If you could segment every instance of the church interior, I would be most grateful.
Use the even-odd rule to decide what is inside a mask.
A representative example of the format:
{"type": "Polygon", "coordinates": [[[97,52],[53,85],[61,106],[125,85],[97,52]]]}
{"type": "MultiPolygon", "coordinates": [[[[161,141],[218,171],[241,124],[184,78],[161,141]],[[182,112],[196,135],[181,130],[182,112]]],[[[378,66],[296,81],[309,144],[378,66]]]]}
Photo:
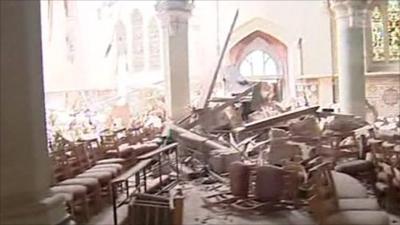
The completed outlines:
{"type": "Polygon", "coordinates": [[[81,1],[77,0],[44,0],[18,1],[6,0],[1,3],[1,105],[0,224],[9,225],[198,225],[243,225],[400,225],[400,0],[395,0],[178,0],[140,0],[130,1],[108,0],[81,1]]]}

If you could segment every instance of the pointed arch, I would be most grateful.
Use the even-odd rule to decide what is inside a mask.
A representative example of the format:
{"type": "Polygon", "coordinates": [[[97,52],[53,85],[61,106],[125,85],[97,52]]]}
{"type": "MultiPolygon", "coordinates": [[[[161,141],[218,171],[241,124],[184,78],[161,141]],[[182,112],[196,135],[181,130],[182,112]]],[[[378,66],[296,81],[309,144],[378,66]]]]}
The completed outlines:
{"type": "Polygon", "coordinates": [[[242,24],[235,29],[232,34],[230,41],[230,48],[235,45],[249,35],[255,31],[259,31],[268,34],[273,34],[274,38],[287,45],[294,44],[292,43],[297,43],[298,37],[294,34],[289,31],[284,29],[280,26],[268,20],[258,17],[256,17],[242,24]]]}

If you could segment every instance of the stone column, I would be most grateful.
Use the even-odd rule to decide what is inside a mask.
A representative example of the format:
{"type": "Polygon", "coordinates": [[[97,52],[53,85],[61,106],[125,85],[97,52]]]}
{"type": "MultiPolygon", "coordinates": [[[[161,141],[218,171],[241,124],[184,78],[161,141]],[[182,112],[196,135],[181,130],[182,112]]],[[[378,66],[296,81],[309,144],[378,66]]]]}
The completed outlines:
{"type": "Polygon", "coordinates": [[[332,8],[335,14],[335,17],[337,29],[337,49],[339,81],[339,101],[340,111],[343,113],[353,114],[365,118],[365,83],[364,60],[364,28],[366,17],[368,4],[366,0],[332,0],[332,8]]]}
{"type": "Polygon", "coordinates": [[[66,223],[67,219],[63,198],[52,195],[49,191],[51,172],[47,151],[42,68],[40,6],[40,1],[1,1],[1,39],[0,43],[1,55],[1,133],[0,164],[1,168],[0,173],[1,182],[0,195],[0,224],[57,224],[66,223]]]}
{"type": "Polygon", "coordinates": [[[167,0],[162,0],[157,3],[156,8],[163,30],[162,34],[163,46],[164,69],[166,85],[166,104],[168,117],[173,120],[179,119],[190,111],[190,97],[189,74],[189,64],[188,59],[189,55],[188,42],[188,20],[191,14],[192,4],[185,0],[177,0],[173,1],[167,0]]]}

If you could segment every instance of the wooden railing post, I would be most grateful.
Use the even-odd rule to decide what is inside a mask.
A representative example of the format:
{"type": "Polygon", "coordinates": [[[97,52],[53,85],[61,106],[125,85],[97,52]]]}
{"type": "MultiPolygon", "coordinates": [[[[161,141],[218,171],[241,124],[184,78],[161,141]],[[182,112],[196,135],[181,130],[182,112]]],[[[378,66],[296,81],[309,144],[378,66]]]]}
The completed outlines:
{"type": "Polygon", "coordinates": [[[183,225],[183,215],[184,201],[184,197],[181,189],[177,189],[176,196],[175,194],[174,201],[173,220],[173,225],[183,225]]]}

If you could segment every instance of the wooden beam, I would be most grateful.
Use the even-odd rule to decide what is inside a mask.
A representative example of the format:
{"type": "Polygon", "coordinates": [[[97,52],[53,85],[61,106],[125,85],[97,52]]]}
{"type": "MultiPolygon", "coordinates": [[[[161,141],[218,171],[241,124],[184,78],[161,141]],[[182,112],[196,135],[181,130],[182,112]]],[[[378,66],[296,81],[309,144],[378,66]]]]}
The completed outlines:
{"type": "Polygon", "coordinates": [[[253,85],[245,91],[239,94],[233,98],[226,101],[222,104],[217,106],[212,109],[203,109],[200,113],[199,111],[198,119],[185,126],[185,128],[190,129],[194,127],[205,120],[210,116],[214,116],[219,112],[223,110],[229,106],[237,102],[243,97],[250,93],[253,89],[255,85],[253,85]]]}
{"type": "Polygon", "coordinates": [[[237,9],[227,37],[225,41],[223,49],[221,54],[215,71],[212,78],[208,91],[206,95],[200,108],[204,109],[208,107],[209,100],[213,91],[217,77],[226,51],[230,38],[237,20],[239,12],[239,10],[237,9]]]}
{"type": "Polygon", "coordinates": [[[307,107],[284,113],[281,114],[256,121],[248,123],[241,127],[235,128],[234,132],[238,133],[240,132],[253,130],[266,127],[272,126],[277,124],[278,123],[282,122],[299,117],[304,115],[311,114],[316,114],[316,110],[320,107],[318,106],[310,106],[312,107],[307,107]]]}

